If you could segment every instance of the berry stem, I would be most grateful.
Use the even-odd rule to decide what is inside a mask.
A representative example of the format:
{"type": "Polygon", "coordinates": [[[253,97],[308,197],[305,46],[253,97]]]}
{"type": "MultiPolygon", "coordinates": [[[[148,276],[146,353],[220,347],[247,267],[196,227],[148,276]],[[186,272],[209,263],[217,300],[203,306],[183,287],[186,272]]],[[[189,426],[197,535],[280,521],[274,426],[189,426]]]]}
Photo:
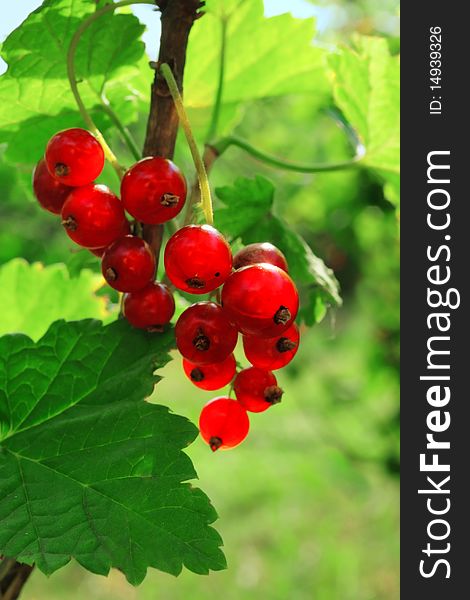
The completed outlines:
{"type": "Polygon", "coordinates": [[[103,147],[104,153],[106,158],[114,168],[119,178],[121,179],[125,170],[119,163],[115,155],[91,117],[84,104],[78,89],[78,84],[75,69],[75,55],[81,37],[88,28],[98,19],[103,15],[118,8],[134,4],[155,4],[149,0],[123,0],[119,2],[108,4],[98,10],[83,21],[76,30],[71,40],[67,54],[67,70],[70,86],[81,115],[87,127],[95,136],[103,147]]]}
{"type": "Polygon", "coordinates": [[[228,136],[217,141],[212,147],[217,154],[220,155],[232,146],[238,147],[253,157],[270,166],[285,170],[306,173],[328,172],[342,170],[356,167],[365,156],[365,147],[358,139],[355,147],[355,156],[350,160],[333,163],[321,163],[308,165],[304,164],[289,162],[266,153],[254,147],[247,141],[236,136],[228,136]]]}
{"type": "Polygon", "coordinates": [[[127,146],[133,157],[137,161],[141,160],[141,155],[140,151],[129,130],[121,121],[116,113],[113,109],[110,104],[106,98],[100,97],[100,102],[101,100],[103,110],[109,117],[113,123],[120,133],[122,138],[127,146]]]}
{"type": "Polygon", "coordinates": [[[222,103],[223,89],[225,74],[225,63],[227,39],[227,28],[228,22],[227,18],[221,18],[221,39],[220,46],[218,83],[214,103],[212,114],[211,121],[207,135],[206,140],[210,141],[216,137],[222,103]]]}
{"type": "Polygon", "coordinates": [[[210,188],[206,170],[194,137],[191,128],[175,78],[169,65],[165,63],[160,65],[159,69],[167,84],[175,105],[181,125],[184,131],[193,159],[196,168],[200,190],[202,207],[205,215],[206,222],[211,225],[213,224],[213,217],[212,202],[210,188]]]}

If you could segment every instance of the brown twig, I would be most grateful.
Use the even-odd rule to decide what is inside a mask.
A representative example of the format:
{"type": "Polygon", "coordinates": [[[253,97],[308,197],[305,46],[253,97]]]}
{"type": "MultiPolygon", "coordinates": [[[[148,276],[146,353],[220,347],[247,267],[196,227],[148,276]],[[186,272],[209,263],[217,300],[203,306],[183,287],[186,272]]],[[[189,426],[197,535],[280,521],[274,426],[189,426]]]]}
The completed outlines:
{"type": "MultiPolygon", "coordinates": [[[[161,34],[159,55],[157,64],[166,63],[170,66],[179,88],[182,92],[182,86],[188,39],[191,28],[198,15],[198,11],[202,5],[199,0],[169,0],[159,3],[161,10],[161,34]]],[[[156,69],[151,91],[151,102],[143,154],[145,156],[161,156],[167,158],[173,158],[178,126],[178,117],[175,106],[165,81],[156,69]]],[[[143,237],[153,248],[158,262],[163,235],[163,227],[159,225],[143,225],[143,237]]]]}
{"type": "Polygon", "coordinates": [[[0,592],[0,600],[16,600],[19,596],[34,567],[24,564],[18,562],[13,559],[3,558],[1,565],[0,592]]]}

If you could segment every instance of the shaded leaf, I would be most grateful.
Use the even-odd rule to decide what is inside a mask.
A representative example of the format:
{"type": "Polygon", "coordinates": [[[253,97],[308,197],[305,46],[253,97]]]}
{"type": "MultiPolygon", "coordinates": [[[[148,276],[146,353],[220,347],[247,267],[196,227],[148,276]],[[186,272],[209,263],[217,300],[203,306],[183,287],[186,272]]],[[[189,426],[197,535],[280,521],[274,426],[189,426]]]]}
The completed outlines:
{"type": "Polygon", "coordinates": [[[400,105],[399,82],[399,57],[391,56],[386,38],[356,36],[354,48],[343,47],[338,53],[329,55],[329,63],[333,71],[333,91],[336,104],[342,111],[349,123],[355,128],[366,148],[366,154],[363,164],[373,169],[385,179],[390,174],[399,175],[399,122],[400,105]]]}
{"type": "Polygon", "coordinates": [[[56,321],[38,343],[23,335],[8,335],[0,339],[0,552],[29,564],[35,563],[40,570],[49,575],[73,558],[92,572],[105,575],[111,567],[119,568],[133,585],[142,581],[149,566],[177,575],[184,566],[198,574],[225,567],[225,559],[220,549],[221,537],[209,525],[217,516],[206,495],[184,482],[196,476],[191,460],[180,451],[195,439],[198,430],[186,419],[171,413],[167,408],[145,402],[159,378],[153,372],[169,360],[168,352],[174,345],[173,331],[157,335],[133,329],[122,320],[105,327],[98,321],[86,320],[74,322],[56,321]]]}

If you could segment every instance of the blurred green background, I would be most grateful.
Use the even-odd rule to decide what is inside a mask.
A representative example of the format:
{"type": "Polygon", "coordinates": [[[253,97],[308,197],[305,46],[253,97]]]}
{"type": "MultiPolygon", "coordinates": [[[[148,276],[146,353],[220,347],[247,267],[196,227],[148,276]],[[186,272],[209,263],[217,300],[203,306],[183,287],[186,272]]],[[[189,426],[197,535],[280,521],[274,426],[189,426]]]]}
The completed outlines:
{"type": "MultiPolygon", "coordinates": [[[[398,433],[399,318],[398,219],[395,207],[385,198],[381,181],[369,169],[310,175],[275,171],[233,148],[219,160],[211,176],[213,186],[231,184],[236,176],[264,175],[276,183],[276,211],[292,224],[335,272],[341,284],[344,306],[305,334],[296,360],[278,376],[285,393],[282,403],[263,415],[253,415],[250,438],[235,451],[212,454],[199,439],[189,449],[203,488],[214,503],[220,518],[216,525],[224,540],[229,569],[202,577],[185,571],[177,578],[151,570],[143,584],[134,590],[116,570],[107,579],[89,574],[73,562],[49,579],[35,570],[23,594],[26,600],[199,600],[222,597],[228,600],[396,600],[399,596],[398,561],[399,542],[398,433]]],[[[291,95],[254,101],[239,107],[236,131],[276,155],[304,162],[335,160],[349,154],[344,134],[320,108],[313,94],[291,95]]],[[[99,273],[99,261],[73,249],[54,217],[39,210],[29,190],[30,167],[6,162],[0,146],[0,264],[20,256],[30,262],[82,264],[99,273]]],[[[315,3],[321,26],[319,41],[326,44],[348,39],[352,32],[387,35],[393,52],[397,51],[397,2],[368,1],[315,3]]],[[[202,404],[212,396],[193,387],[183,376],[177,355],[162,372],[164,379],[156,388],[155,399],[196,422],[202,404]]],[[[191,160],[183,143],[178,144],[176,160],[186,172],[191,172],[191,160]]],[[[139,143],[144,138],[145,114],[131,128],[139,143]]],[[[196,126],[205,119],[204,110],[190,111],[196,126]]],[[[106,172],[103,179],[113,183],[112,175],[106,172]]],[[[100,293],[106,298],[109,290],[103,288],[100,293]]]]}

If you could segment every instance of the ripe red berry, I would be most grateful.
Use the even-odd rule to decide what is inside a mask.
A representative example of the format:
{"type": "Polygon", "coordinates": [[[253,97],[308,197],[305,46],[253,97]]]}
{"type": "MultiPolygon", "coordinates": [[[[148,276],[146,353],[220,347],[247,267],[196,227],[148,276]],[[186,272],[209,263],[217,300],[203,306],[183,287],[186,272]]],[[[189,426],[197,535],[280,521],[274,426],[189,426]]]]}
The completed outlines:
{"type": "Polygon", "coordinates": [[[143,288],[154,279],[155,271],[155,257],[149,245],[141,238],[128,235],[117,240],[105,250],[102,260],[102,272],[105,279],[110,286],[119,291],[124,292],[134,292],[143,288]]]}
{"type": "Polygon", "coordinates": [[[252,412],[262,412],[266,410],[274,404],[280,402],[283,392],[281,388],[277,386],[277,381],[272,372],[260,369],[254,367],[250,367],[239,372],[236,377],[234,383],[234,389],[237,399],[246,410],[252,412]]]}
{"type": "Polygon", "coordinates": [[[121,184],[121,198],[127,212],[138,220],[147,224],[158,224],[163,223],[175,217],[183,208],[186,197],[186,184],[184,176],[175,164],[169,159],[158,157],[145,158],[133,165],[126,173],[121,184]]]}
{"type": "Polygon", "coordinates": [[[153,282],[142,289],[136,292],[125,294],[123,304],[123,312],[128,321],[135,327],[149,330],[150,331],[161,331],[162,327],[170,321],[175,311],[175,304],[173,296],[167,286],[161,283],[153,282]]]}
{"type": "Polygon", "coordinates": [[[101,145],[91,133],[81,128],[71,128],[55,134],[48,142],[45,153],[45,159],[49,172],[63,184],[71,186],[82,186],[93,182],[100,174],[104,165],[104,153],[101,145]]]}
{"type": "Polygon", "coordinates": [[[245,409],[235,400],[224,397],[218,397],[208,402],[202,409],[199,420],[199,428],[202,437],[213,451],[230,448],[238,445],[245,439],[248,433],[250,424],[248,416],[245,409]]]}
{"type": "Polygon", "coordinates": [[[236,370],[236,362],[233,354],[230,354],[226,359],[218,363],[203,365],[197,365],[183,358],[183,368],[185,373],[192,383],[201,389],[209,391],[217,390],[227,385],[234,377],[236,370]]]}
{"type": "Polygon", "coordinates": [[[222,285],[229,275],[232,269],[232,257],[230,247],[220,232],[208,225],[189,225],[179,230],[171,237],[166,245],[164,259],[167,276],[178,289],[195,294],[204,294],[213,290],[222,285]]]}
{"type": "Polygon", "coordinates": [[[223,287],[222,294],[222,304],[227,313],[229,318],[244,335],[256,335],[262,337],[276,337],[288,329],[297,315],[299,302],[298,293],[292,279],[281,269],[272,265],[262,263],[241,268],[230,275],[223,287]]]}
{"type": "Polygon", "coordinates": [[[222,307],[212,302],[201,302],[192,305],[183,312],[176,323],[175,330],[176,341],[178,349],[184,358],[198,365],[216,363],[225,360],[233,351],[237,342],[237,330],[229,321],[222,307]]]}
{"type": "Polygon", "coordinates": [[[255,336],[243,336],[243,344],[246,358],[254,366],[262,369],[271,370],[279,369],[287,365],[293,358],[298,350],[299,340],[299,330],[294,322],[284,333],[274,338],[266,339],[255,336]]]}
{"type": "Polygon", "coordinates": [[[267,241],[263,243],[254,243],[248,245],[236,253],[233,260],[233,268],[236,270],[242,267],[254,264],[265,263],[271,264],[278,267],[288,273],[288,266],[287,261],[283,253],[275,246],[267,241]]]}
{"type": "Polygon", "coordinates": [[[43,158],[37,164],[33,174],[33,190],[38,201],[43,208],[54,214],[60,214],[64,203],[67,197],[73,188],[69,186],[64,185],[52,176],[48,170],[43,158]]]}
{"type": "Polygon", "coordinates": [[[62,223],[69,237],[78,244],[87,248],[101,248],[109,245],[119,238],[129,233],[129,226],[121,202],[105,185],[90,184],[73,190],[69,195],[62,209],[62,223]]]}

